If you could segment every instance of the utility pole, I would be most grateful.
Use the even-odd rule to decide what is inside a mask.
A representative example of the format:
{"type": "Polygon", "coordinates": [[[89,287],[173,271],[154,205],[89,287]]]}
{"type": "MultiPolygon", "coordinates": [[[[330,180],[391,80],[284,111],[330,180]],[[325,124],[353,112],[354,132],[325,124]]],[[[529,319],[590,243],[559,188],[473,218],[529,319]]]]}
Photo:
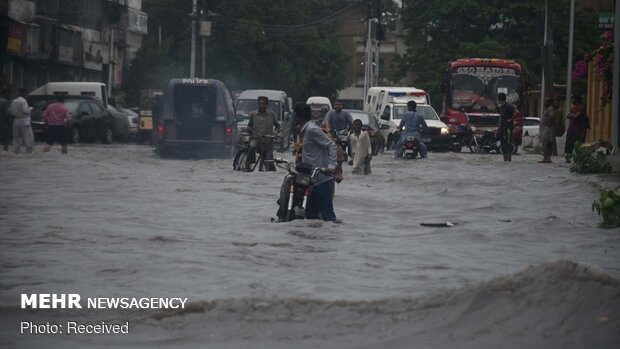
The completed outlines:
{"type": "Polygon", "coordinates": [[[373,65],[373,79],[372,86],[380,85],[379,81],[380,57],[380,49],[381,41],[385,39],[385,35],[383,26],[382,21],[383,11],[383,7],[382,0],[375,0],[375,18],[374,16],[375,24],[375,39],[373,47],[374,48],[373,65]]]}
{"type": "Polygon", "coordinates": [[[211,35],[211,21],[204,20],[205,18],[216,15],[210,11],[206,11],[206,0],[203,0],[203,7],[200,11],[200,28],[199,35],[202,40],[202,56],[201,54],[202,62],[202,78],[206,78],[206,38],[211,35]]]}
{"type": "MultiPolygon", "coordinates": [[[[373,85],[373,71],[374,45],[372,34],[372,22],[376,20],[372,15],[372,8],[373,0],[370,0],[368,0],[367,7],[367,35],[365,55],[365,61],[364,88],[363,95],[362,99],[365,99],[369,88],[373,85]]],[[[380,0],[374,0],[375,2],[380,0]]]]}
{"type": "Polygon", "coordinates": [[[571,0],[570,3],[569,33],[569,40],[568,53],[567,62],[568,60],[567,69],[567,73],[566,96],[565,105],[564,109],[565,113],[569,113],[571,105],[572,83],[572,77],[573,55],[574,29],[574,13],[575,1],[571,0]]]}
{"type": "Polygon", "coordinates": [[[612,77],[612,103],[611,126],[611,142],[615,149],[615,156],[616,160],[615,164],[619,166],[620,160],[619,124],[620,112],[619,106],[620,92],[620,23],[620,0],[615,0],[614,28],[613,70],[612,77]]]}
{"type": "Polygon", "coordinates": [[[540,108],[540,115],[541,117],[544,110],[544,101],[547,96],[553,98],[553,39],[551,17],[551,0],[545,0],[545,26],[543,52],[543,74],[540,108]]]}
{"type": "Polygon", "coordinates": [[[111,96],[112,90],[112,86],[114,83],[114,43],[115,29],[110,26],[109,29],[109,56],[108,60],[109,64],[108,71],[108,81],[107,92],[108,96],[111,96]]]}
{"type": "Polygon", "coordinates": [[[196,48],[196,26],[197,4],[197,0],[193,0],[192,7],[192,12],[190,16],[192,20],[191,23],[191,44],[190,65],[190,78],[195,78],[196,48]]]}
{"type": "MultiPolygon", "coordinates": [[[[201,55],[202,59],[202,71],[201,69],[202,74],[202,78],[206,78],[206,36],[202,35],[202,26],[203,18],[201,18],[201,29],[202,49],[201,55]]],[[[202,8],[203,6],[202,12],[203,14],[206,8],[206,0],[203,0],[202,8]]]]}
{"type": "Polygon", "coordinates": [[[371,75],[370,77],[371,54],[371,23],[370,18],[368,18],[367,31],[368,31],[366,43],[365,58],[364,69],[365,67],[364,82],[364,90],[363,99],[365,99],[370,85],[370,81],[371,75]]]}

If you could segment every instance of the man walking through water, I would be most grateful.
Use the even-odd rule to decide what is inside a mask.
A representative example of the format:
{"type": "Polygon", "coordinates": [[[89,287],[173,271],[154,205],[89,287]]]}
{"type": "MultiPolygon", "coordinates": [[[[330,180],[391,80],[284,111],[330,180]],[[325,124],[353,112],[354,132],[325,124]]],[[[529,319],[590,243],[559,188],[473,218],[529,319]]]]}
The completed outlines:
{"type": "Polygon", "coordinates": [[[498,129],[498,138],[501,144],[501,148],[503,156],[504,162],[511,162],[512,150],[512,136],[514,125],[514,116],[516,113],[516,108],[512,105],[506,102],[506,93],[500,93],[497,95],[498,99],[498,106],[500,115],[498,129]]]}

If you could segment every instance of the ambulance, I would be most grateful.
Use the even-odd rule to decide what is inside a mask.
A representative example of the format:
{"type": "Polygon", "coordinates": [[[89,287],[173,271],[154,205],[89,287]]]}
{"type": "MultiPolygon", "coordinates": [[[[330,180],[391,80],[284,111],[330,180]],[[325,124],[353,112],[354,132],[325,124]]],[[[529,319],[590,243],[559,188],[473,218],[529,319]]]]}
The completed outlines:
{"type": "Polygon", "coordinates": [[[385,139],[387,148],[393,148],[399,136],[396,132],[402,117],[407,111],[407,102],[414,100],[417,104],[417,112],[423,116],[429,129],[422,135],[422,139],[429,149],[444,151],[448,149],[450,138],[448,126],[440,120],[439,116],[430,104],[430,96],[426,91],[413,87],[371,87],[368,91],[367,95],[364,101],[364,110],[373,114],[378,121],[385,139]]]}

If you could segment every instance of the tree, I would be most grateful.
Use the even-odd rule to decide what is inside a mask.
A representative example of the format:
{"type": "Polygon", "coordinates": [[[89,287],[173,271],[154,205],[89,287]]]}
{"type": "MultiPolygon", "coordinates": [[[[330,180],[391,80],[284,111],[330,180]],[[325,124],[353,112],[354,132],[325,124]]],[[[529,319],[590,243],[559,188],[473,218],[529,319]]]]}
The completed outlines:
{"type": "MultiPolygon", "coordinates": [[[[435,0],[423,1],[403,0],[402,18],[404,27],[407,31],[406,42],[409,48],[405,54],[395,60],[394,72],[390,78],[396,81],[412,71],[415,76],[414,84],[429,91],[436,106],[440,101],[439,87],[443,71],[449,62],[464,57],[485,57],[512,58],[524,63],[528,70],[529,81],[535,86],[540,83],[541,51],[544,27],[544,1],[536,0],[511,1],[507,0],[435,0]]],[[[555,83],[562,83],[566,77],[566,65],[568,29],[569,0],[554,0],[553,5],[554,49],[555,83]]],[[[575,53],[593,45],[592,39],[597,37],[594,15],[591,11],[581,10],[576,13],[575,27],[580,29],[575,32],[575,53]]]]}
{"type": "MultiPolygon", "coordinates": [[[[207,39],[207,77],[224,81],[233,91],[254,88],[280,89],[300,100],[310,95],[320,95],[333,96],[344,84],[344,69],[349,57],[337,44],[332,26],[340,10],[362,5],[356,2],[336,0],[240,0],[236,1],[210,0],[205,13],[213,13],[208,18],[212,23],[212,36],[207,39]]],[[[160,82],[170,78],[170,74],[180,74],[175,77],[187,76],[190,50],[190,24],[191,0],[152,0],[144,2],[144,10],[149,16],[149,33],[132,65],[125,85],[128,95],[137,96],[141,88],[153,88],[163,86],[160,82]],[[159,48],[157,42],[158,28],[161,24],[166,45],[159,48]]]]}

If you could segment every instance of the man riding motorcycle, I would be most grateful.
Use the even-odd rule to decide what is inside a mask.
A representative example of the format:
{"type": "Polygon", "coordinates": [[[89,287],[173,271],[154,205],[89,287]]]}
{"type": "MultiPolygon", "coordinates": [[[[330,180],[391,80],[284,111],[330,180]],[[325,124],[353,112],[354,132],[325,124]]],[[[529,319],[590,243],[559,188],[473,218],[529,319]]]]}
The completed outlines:
{"type": "Polygon", "coordinates": [[[415,137],[419,153],[421,158],[427,158],[427,148],[421,137],[421,133],[426,131],[427,125],[422,115],[416,112],[417,104],[414,100],[407,103],[408,111],[401,119],[398,130],[401,134],[399,139],[395,147],[395,158],[399,159],[402,158],[403,147],[406,137],[411,136],[415,137]]]}
{"type": "Polygon", "coordinates": [[[322,127],[331,134],[334,139],[340,140],[340,145],[346,153],[344,161],[348,161],[346,157],[351,155],[351,150],[348,144],[348,139],[349,131],[351,130],[353,122],[352,116],[347,112],[342,110],[342,101],[336,100],[334,104],[334,110],[329,111],[326,115],[322,127]]]}

